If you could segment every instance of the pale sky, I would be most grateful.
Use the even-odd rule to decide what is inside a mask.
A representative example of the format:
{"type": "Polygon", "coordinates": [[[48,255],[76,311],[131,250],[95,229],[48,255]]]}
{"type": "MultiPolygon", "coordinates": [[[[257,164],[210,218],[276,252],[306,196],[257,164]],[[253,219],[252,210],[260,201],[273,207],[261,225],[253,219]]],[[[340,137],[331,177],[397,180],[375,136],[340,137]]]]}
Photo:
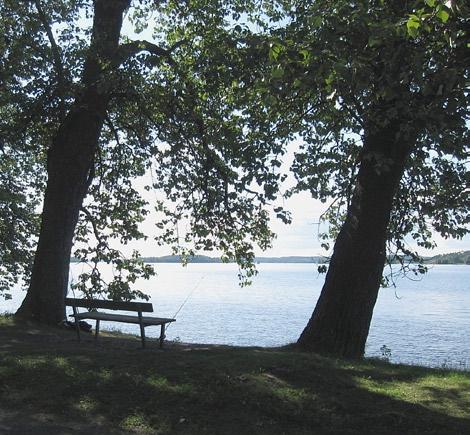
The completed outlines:
{"type": "MultiPolygon", "coordinates": [[[[333,243],[329,252],[320,247],[321,243],[318,238],[318,220],[328,205],[312,199],[308,192],[303,192],[283,201],[283,206],[292,213],[292,221],[291,225],[286,225],[273,216],[271,228],[277,235],[272,248],[264,252],[258,248],[254,250],[257,256],[304,256],[331,255],[333,243]]],[[[154,219],[155,215],[151,214],[142,227],[145,234],[149,236],[148,241],[139,241],[121,249],[125,254],[129,254],[133,249],[138,249],[142,256],[161,256],[171,254],[171,248],[158,246],[151,236],[155,234],[154,219]]],[[[431,251],[426,251],[419,247],[418,252],[425,256],[431,256],[439,254],[466,250],[470,250],[470,235],[461,240],[444,239],[436,234],[434,236],[437,243],[437,248],[431,251]]],[[[288,151],[284,157],[282,170],[287,173],[295,152],[298,148],[299,142],[294,142],[289,145],[288,151]]],[[[139,189],[145,198],[150,202],[156,198],[155,193],[139,189]]],[[[294,180],[290,175],[285,184],[284,189],[293,186],[294,180]]],[[[217,256],[215,252],[203,253],[204,255],[217,256]]],[[[144,182],[141,181],[143,187],[144,182]]]]}
{"type": "MultiPolygon", "coordinates": [[[[271,228],[277,235],[272,248],[264,252],[259,249],[255,249],[256,256],[311,256],[332,254],[321,249],[318,237],[318,227],[317,222],[326,205],[312,199],[308,193],[304,192],[286,201],[284,206],[292,212],[293,222],[288,226],[277,220],[273,220],[271,228]]],[[[170,248],[158,246],[151,237],[155,230],[152,223],[148,222],[143,225],[144,232],[150,237],[147,241],[139,241],[129,245],[128,249],[138,249],[143,256],[159,256],[171,254],[170,248]]],[[[419,250],[422,255],[429,256],[445,253],[470,250],[470,237],[466,236],[463,240],[443,239],[435,233],[435,239],[437,243],[437,248],[431,251],[419,250]]],[[[205,253],[211,256],[216,256],[216,253],[205,253]]],[[[128,251],[123,248],[123,252],[128,251]]]]}
{"type": "MultiPolygon", "coordinates": [[[[318,227],[317,223],[321,214],[325,211],[327,205],[312,199],[308,192],[304,192],[284,201],[284,207],[292,212],[292,223],[288,226],[273,217],[271,228],[277,235],[272,248],[264,252],[259,249],[254,249],[257,256],[304,256],[327,255],[332,253],[323,250],[318,239],[318,227]]],[[[171,254],[171,248],[158,246],[152,237],[155,231],[152,215],[142,226],[144,233],[149,236],[148,241],[138,241],[126,247],[121,247],[122,252],[128,255],[134,249],[138,249],[143,256],[159,256],[171,254]]],[[[435,239],[438,245],[436,249],[432,251],[417,250],[423,255],[430,256],[445,253],[466,250],[470,250],[470,236],[461,240],[443,239],[436,234],[435,239]]],[[[151,26],[138,36],[133,31],[126,17],[123,32],[133,39],[144,39],[151,40],[151,26]]],[[[298,142],[292,142],[284,159],[283,171],[287,172],[293,158],[293,154],[298,146],[298,142]]],[[[155,198],[155,194],[145,192],[139,189],[143,192],[143,196],[150,201],[155,198]]],[[[292,176],[287,181],[286,188],[293,183],[292,176]]],[[[206,253],[215,257],[217,253],[206,253]]]]}

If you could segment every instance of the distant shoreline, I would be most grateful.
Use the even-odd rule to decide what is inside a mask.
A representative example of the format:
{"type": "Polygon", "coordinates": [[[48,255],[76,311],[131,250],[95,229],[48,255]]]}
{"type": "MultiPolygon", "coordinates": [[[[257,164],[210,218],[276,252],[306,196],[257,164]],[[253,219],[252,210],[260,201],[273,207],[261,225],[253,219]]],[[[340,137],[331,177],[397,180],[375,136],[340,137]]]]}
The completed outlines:
{"type": "MultiPolygon", "coordinates": [[[[277,263],[290,264],[323,264],[328,263],[328,258],[324,256],[281,256],[279,257],[257,257],[253,260],[255,264],[273,264],[277,263]]],[[[442,254],[431,257],[423,257],[423,263],[426,265],[444,264],[451,265],[470,265],[470,251],[456,252],[458,253],[442,254]]],[[[182,263],[181,256],[171,255],[166,256],[152,257],[143,257],[140,259],[147,263],[182,263]]],[[[189,263],[198,263],[217,264],[226,263],[219,258],[202,255],[196,255],[187,259],[189,263]]],[[[72,258],[71,262],[74,263],[80,262],[77,258],[72,258]]],[[[228,263],[235,263],[233,260],[228,263]]]]}
{"type": "MultiPolygon", "coordinates": [[[[260,263],[308,263],[310,264],[323,263],[327,261],[327,257],[315,256],[310,257],[304,256],[287,256],[285,257],[257,257],[253,260],[255,264],[260,263]]],[[[143,257],[142,260],[147,263],[181,263],[181,256],[164,256],[162,257],[143,257]]],[[[226,263],[219,258],[201,255],[197,255],[188,259],[188,263],[218,263],[216,264],[226,263]]],[[[229,261],[228,263],[235,263],[235,261],[229,261]]]]}

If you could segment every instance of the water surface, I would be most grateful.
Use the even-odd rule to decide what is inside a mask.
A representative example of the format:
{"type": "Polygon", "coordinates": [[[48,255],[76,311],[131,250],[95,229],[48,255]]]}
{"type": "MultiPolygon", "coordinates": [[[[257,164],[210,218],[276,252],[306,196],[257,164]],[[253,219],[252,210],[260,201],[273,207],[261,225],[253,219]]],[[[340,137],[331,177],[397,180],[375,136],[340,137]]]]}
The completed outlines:
{"type": "MultiPolygon", "coordinates": [[[[140,281],[139,287],[150,295],[157,316],[172,317],[176,314],[177,321],[168,327],[167,336],[170,340],[179,339],[185,342],[227,344],[245,346],[278,346],[296,341],[310,317],[324,281],[324,275],[319,275],[314,264],[258,264],[259,274],[255,279],[252,286],[242,288],[238,285],[237,268],[234,264],[191,264],[186,267],[176,264],[155,264],[158,276],[149,281],[140,281]]],[[[381,289],[375,309],[366,350],[367,356],[381,356],[384,344],[391,351],[391,361],[436,366],[470,367],[470,266],[439,265],[433,267],[419,282],[405,278],[397,279],[396,288],[381,289]]],[[[16,290],[12,301],[0,301],[0,311],[15,311],[25,293],[16,290]]],[[[103,323],[102,328],[116,328],[138,334],[138,325],[103,323]]],[[[145,332],[150,336],[158,336],[160,327],[148,327],[145,332]]],[[[72,265],[71,275],[76,277],[84,266],[72,265]]],[[[104,273],[111,277],[112,269],[108,266],[103,266],[104,273]]]]}

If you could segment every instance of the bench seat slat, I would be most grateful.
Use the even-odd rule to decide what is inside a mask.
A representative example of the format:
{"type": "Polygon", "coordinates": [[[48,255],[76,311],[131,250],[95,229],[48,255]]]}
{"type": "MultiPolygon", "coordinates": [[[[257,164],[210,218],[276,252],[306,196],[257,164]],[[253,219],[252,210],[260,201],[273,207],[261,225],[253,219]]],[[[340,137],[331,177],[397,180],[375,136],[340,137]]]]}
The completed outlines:
{"type": "MultiPolygon", "coordinates": [[[[107,313],[95,311],[88,312],[78,313],[76,317],[78,320],[83,319],[89,319],[109,321],[115,321],[119,322],[128,323],[139,324],[139,318],[135,316],[119,314],[107,313]]],[[[143,316],[142,321],[145,326],[154,325],[160,325],[173,322],[176,320],[169,318],[165,318],[147,317],[143,316]]],[[[74,315],[71,316],[75,317],[74,315]]]]}
{"type": "Polygon", "coordinates": [[[153,312],[153,308],[152,303],[140,302],[126,302],[122,301],[100,300],[94,300],[71,298],[65,298],[65,305],[86,308],[88,309],[97,308],[116,310],[130,311],[153,312]]]}

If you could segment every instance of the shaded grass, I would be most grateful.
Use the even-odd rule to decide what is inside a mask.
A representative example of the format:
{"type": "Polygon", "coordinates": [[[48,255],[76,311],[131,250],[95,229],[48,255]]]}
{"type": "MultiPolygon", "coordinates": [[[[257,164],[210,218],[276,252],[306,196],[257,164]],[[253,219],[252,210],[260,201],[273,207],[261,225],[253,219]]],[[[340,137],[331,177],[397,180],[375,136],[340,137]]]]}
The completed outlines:
{"type": "Polygon", "coordinates": [[[32,325],[16,325],[12,318],[0,317],[0,433],[26,433],[32,426],[36,433],[140,433],[165,434],[369,434],[447,434],[470,433],[470,373],[402,366],[367,360],[358,362],[336,360],[299,352],[294,349],[239,348],[224,346],[188,346],[169,343],[166,349],[158,351],[156,342],[150,342],[149,349],[141,350],[138,337],[107,334],[96,343],[88,335],[82,343],[77,342],[73,331],[43,328],[32,325]]]}

